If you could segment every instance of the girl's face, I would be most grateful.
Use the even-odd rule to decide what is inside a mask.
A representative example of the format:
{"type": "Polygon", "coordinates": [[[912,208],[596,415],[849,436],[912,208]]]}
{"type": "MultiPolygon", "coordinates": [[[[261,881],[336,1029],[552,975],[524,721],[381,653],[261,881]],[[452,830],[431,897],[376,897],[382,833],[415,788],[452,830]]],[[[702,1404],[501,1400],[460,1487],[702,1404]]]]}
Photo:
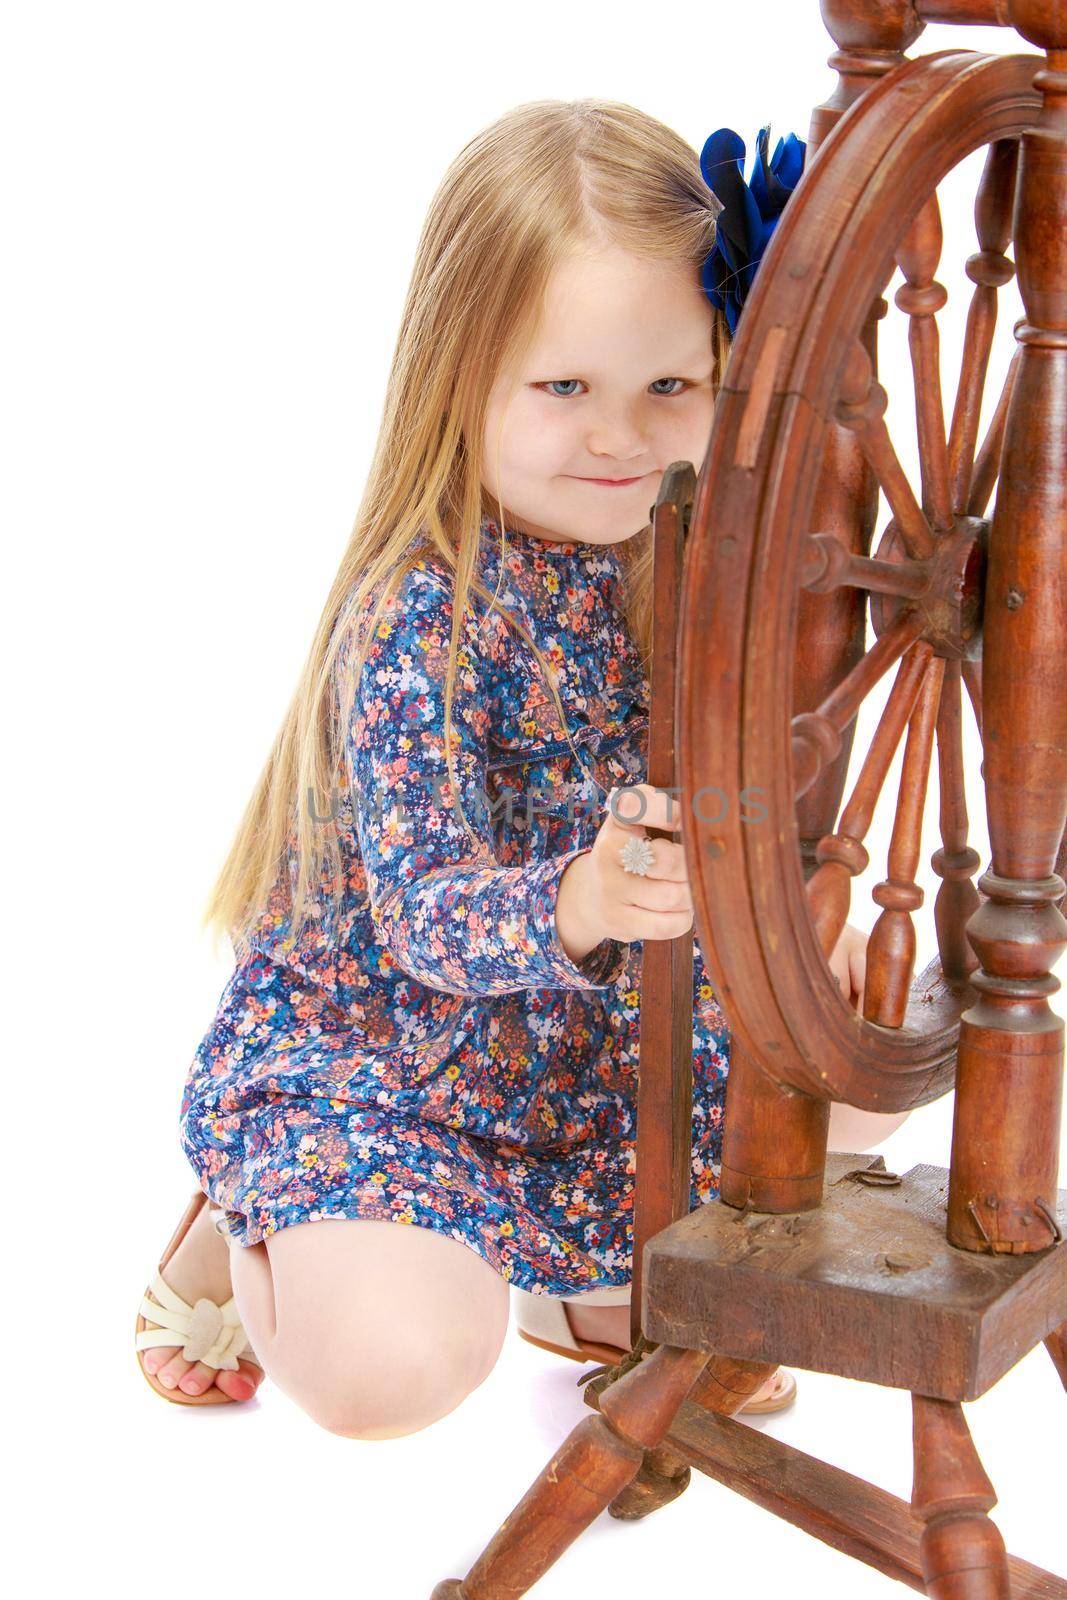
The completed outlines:
{"type": "Polygon", "coordinates": [[[664,469],[673,462],[687,460],[700,470],[712,422],[712,309],[690,265],[648,259],[607,244],[568,257],[549,280],[541,324],[520,368],[502,371],[491,390],[482,445],[481,484],[506,508],[510,526],[550,540],[611,544],[630,538],[647,526],[664,469]]]}

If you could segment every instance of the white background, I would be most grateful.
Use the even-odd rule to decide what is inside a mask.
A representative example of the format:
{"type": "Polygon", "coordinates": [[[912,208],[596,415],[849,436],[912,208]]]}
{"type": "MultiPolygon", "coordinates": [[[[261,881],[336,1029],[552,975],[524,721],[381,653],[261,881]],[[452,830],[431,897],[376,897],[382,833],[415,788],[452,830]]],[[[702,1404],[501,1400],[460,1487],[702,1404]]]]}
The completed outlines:
{"type": "MultiPolygon", "coordinates": [[[[38,4],[5,7],[0,93],[5,233],[3,391],[6,681],[14,733],[8,788],[8,1080],[15,1090],[6,1183],[10,1353],[5,1364],[5,1431],[16,1436],[17,1494],[29,1593],[48,1594],[98,1575],[116,1595],[250,1594],[266,1600],[310,1591],[425,1598],[440,1577],[462,1574],[576,1421],[589,1414],[574,1383],[583,1370],[509,1336],[495,1372],[456,1412],[422,1434],[381,1444],[349,1441],[320,1430],[267,1382],[257,1403],[199,1411],[162,1403],[136,1372],[132,1327],[141,1292],[194,1183],[176,1139],[181,1081],[230,969],[198,929],[202,905],[287,703],[350,529],[377,429],[400,308],[426,206],[449,160],[478,128],[525,99],[595,95],[632,102],[677,127],[697,150],[715,127],[733,125],[753,147],[760,123],[807,137],[810,112],[835,86],[816,0],[738,5],[406,5],[369,10],[335,3],[38,4]]],[[[678,1503],[636,1525],[602,1516],[536,1589],[546,1596],[812,1592],[889,1595],[891,1584],[700,1477],[678,1503]]],[[[997,1517],[1013,1551],[1067,1569],[1053,1442],[1062,1432],[1067,1400],[1040,1348],[967,1412],[1001,1502],[997,1517]]],[[[798,1407],[763,1426],[906,1497],[910,1475],[908,1399],[897,1392],[801,1373],[798,1407]]],[[[945,192],[943,354],[948,392],[958,374],[978,156],[945,192]]],[[[883,1149],[889,1166],[947,1161],[951,1103],[920,1110],[883,1149]]],[[[889,314],[882,371],[901,425],[909,409],[902,318],[889,314]]],[[[1019,48],[1010,33],[932,26],[911,50],[1019,48]]],[[[1007,289],[993,371],[1006,370],[1019,303],[1007,289]]],[[[880,877],[891,815],[881,813],[869,840],[880,877]]],[[[972,791],[972,839],[988,865],[979,790],[972,791]]],[[[877,909],[862,894],[852,917],[869,929],[877,909]]],[[[933,810],[923,862],[938,842],[933,810]]]]}

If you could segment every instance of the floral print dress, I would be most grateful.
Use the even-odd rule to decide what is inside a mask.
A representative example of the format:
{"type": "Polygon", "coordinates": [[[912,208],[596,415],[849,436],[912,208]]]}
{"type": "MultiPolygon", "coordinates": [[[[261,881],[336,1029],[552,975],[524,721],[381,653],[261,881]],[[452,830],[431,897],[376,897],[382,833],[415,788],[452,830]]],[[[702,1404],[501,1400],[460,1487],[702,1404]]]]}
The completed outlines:
{"type": "MultiPolygon", "coordinates": [[[[500,606],[523,623],[553,667],[578,759],[567,741],[530,646],[478,596],[466,608],[453,700],[454,762],[464,827],[445,764],[443,691],[452,620],[452,575],[432,550],[406,575],[378,625],[344,731],[343,776],[335,797],[344,891],[337,915],[322,892],[295,942],[276,893],[250,934],[185,1079],[180,1110],[180,1141],[203,1189],[225,1213],[233,1240],[248,1247],[287,1225],[320,1219],[369,1218],[431,1228],[469,1246],[520,1289],[560,1295],[629,1284],[631,1273],[642,942],[605,941],[577,964],[568,957],[555,930],[555,902],[562,873],[596,838],[611,787],[646,781],[649,686],[622,610],[620,554],[611,546],[551,541],[508,528],[502,575],[499,525],[485,516],[480,530],[479,575],[500,606]]],[[[729,1036],[694,936],[692,1208],[717,1196],[729,1036]]],[[[338,673],[351,672],[351,644],[338,654],[338,673]]]]}

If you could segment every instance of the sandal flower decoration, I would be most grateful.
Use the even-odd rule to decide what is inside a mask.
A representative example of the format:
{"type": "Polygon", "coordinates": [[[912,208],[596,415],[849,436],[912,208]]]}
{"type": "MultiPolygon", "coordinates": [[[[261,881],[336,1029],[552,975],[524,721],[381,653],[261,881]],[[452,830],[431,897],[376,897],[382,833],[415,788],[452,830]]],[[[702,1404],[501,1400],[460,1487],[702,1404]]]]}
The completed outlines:
{"type": "Polygon", "coordinates": [[[769,161],[767,157],[770,124],[759,129],[756,142],[756,159],[750,183],[746,183],[742,172],[747,147],[735,129],[722,128],[708,136],[699,159],[704,180],[723,204],[716,218],[716,243],[703,262],[700,285],[713,305],[725,312],[731,336],[735,334],[741,311],[767,246],[787,202],[803,172],[806,144],[793,133],[779,140],[769,161]]]}
{"type": "Polygon", "coordinates": [[[156,1326],[139,1333],[135,1342],[140,1350],[161,1346],[182,1345],[182,1359],[228,1370],[239,1370],[239,1356],[253,1357],[233,1296],[220,1305],[206,1297],[201,1297],[191,1306],[157,1272],[150,1287],[154,1299],[143,1296],[140,1308],[142,1315],[156,1326]]]}

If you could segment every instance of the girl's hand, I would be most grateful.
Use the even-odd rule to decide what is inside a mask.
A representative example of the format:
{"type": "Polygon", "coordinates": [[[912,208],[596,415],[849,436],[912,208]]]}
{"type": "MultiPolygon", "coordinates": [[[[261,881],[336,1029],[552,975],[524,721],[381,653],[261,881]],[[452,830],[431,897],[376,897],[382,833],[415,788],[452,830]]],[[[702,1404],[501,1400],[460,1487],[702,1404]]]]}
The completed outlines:
{"type": "Polygon", "coordinates": [[[846,923],[829,958],[829,963],[843,995],[856,1010],[861,1009],[865,987],[867,934],[852,924],[846,923]]]}
{"type": "Polygon", "coordinates": [[[572,959],[579,960],[605,938],[628,942],[647,939],[672,939],[693,926],[694,914],[682,845],[669,839],[648,839],[647,828],[680,828],[682,807],[674,797],[646,783],[630,785],[616,792],[591,849],[568,865],[560,880],[555,917],[560,938],[572,959]],[[619,853],[629,839],[646,839],[653,858],[646,875],[625,870],[619,853]]]}
{"type": "Polygon", "coordinates": [[[590,854],[596,870],[599,908],[609,927],[610,936],[625,942],[640,939],[672,939],[693,927],[694,912],[682,843],[647,836],[650,828],[677,830],[681,825],[681,805],[674,797],[644,782],[613,791],[605,817],[590,854]],[[652,859],[645,874],[629,871],[622,865],[621,850],[630,839],[645,840],[652,859]]]}

